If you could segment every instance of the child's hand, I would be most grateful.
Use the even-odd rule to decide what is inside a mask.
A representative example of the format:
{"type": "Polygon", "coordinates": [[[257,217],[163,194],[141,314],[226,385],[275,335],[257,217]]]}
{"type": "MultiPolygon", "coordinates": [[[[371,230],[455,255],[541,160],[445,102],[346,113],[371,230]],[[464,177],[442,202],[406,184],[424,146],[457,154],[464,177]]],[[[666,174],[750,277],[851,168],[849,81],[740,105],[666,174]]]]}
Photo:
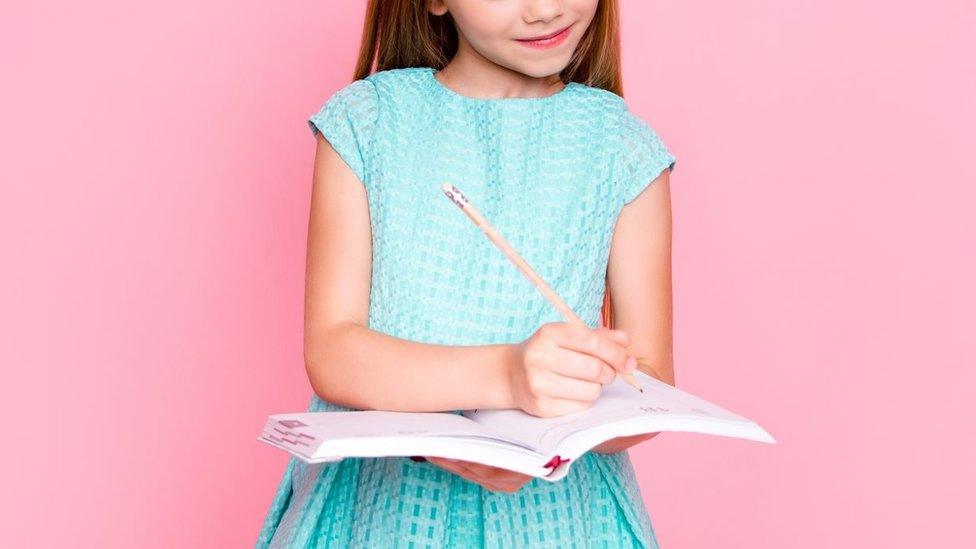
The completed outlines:
{"type": "Polygon", "coordinates": [[[479,484],[489,490],[495,492],[499,491],[509,493],[513,493],[534,477],[512,471],[479,463],[460,460],[452,460],[440,457],[426,456],[427,460],[472,482],[479,484]]]}
{"type": "Polygon", "coordinates": [[[636,367],[636,361],[625,351],[630,337],[621,330],[610,330],[604,327],[592,329],[587,326],[565,322],[551,322],[543,325],[528,339],[516,346],[516,355],[511,365],[509,377],[510,390],[514,404],[525,412],[540,417],[557,417],[589,408],[602,392],[603,386],[612,382],[618,372],[632,372],[636,367]]]}
{"type": "Polygon", "coordinates": [[[659,434],[659,432],[640,434],[636,435],[620,437],[608,440],[591,449],[591,451],[598,453],[607,454],[617,453],[626,450],[659,434]]]}

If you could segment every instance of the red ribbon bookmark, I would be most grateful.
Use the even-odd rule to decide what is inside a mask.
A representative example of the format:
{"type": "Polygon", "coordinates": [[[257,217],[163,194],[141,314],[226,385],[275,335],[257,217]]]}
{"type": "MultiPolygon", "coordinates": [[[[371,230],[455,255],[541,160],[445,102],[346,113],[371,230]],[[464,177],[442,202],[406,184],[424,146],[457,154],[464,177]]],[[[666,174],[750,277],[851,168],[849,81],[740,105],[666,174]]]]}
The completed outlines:
{"type": "Polygon", "coordinates": [[[558,466],[565,462],[569,462],[571,460],[562,458],[560,456],[556,455],[548,462],[543,467],[550,467],[553,469],[545,476],[548,476],[552,474],[558,466]]]}

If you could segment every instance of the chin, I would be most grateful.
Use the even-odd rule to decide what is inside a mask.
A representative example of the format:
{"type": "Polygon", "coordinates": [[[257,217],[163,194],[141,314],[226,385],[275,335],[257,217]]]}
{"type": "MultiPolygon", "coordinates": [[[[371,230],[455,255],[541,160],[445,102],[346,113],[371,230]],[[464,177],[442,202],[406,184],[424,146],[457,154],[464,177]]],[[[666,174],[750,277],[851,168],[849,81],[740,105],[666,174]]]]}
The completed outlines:
{"type": "Polygon", "coordinates": [[[558,60],[553,62],[528,64],[522,63],[511,66],[511,68],[527,76],[538,78],[542,78],[557,74],[567,67],[569,59],[565,60],[558,60]]]}

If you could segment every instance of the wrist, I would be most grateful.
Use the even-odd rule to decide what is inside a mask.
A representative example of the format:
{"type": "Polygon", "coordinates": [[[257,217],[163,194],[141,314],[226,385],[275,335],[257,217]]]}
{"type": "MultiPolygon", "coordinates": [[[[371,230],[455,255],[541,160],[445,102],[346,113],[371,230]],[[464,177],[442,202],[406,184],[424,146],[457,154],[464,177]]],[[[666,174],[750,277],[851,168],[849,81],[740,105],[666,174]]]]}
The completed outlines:
{"type": "Polygon", "coordinates": [[[512,387],[513,374],[519,359],[518,344],[504,344],[499,347],[500,353],[499,359],[495,363],[497,369],[496,374],[496,382],[494,386],[496,394],[494,399],[499,409],[510,409],[517,408],[512,387]]]}

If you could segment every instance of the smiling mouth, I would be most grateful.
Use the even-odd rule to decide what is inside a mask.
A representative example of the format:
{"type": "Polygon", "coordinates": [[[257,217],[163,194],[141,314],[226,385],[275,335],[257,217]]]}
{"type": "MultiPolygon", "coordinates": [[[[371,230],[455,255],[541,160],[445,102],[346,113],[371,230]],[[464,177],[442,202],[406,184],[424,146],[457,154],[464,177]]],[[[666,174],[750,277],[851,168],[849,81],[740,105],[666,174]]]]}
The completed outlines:
{"type": "Polygon", "coordinates": [[[524,39],[516,39],[516,41],[526,45],[541,47],[554,45],[562,42],[569,33],[572,25],[569,25],[564,28],[547,35],[524,39]]]}
{"type": "Polygon", "coordinates": [[[517,39],[523,41],[540,41],[551,38],[559,34],[568,29],[571,25],[568,26],[547,35],[545,35],[523,39],[517,39]]]}

